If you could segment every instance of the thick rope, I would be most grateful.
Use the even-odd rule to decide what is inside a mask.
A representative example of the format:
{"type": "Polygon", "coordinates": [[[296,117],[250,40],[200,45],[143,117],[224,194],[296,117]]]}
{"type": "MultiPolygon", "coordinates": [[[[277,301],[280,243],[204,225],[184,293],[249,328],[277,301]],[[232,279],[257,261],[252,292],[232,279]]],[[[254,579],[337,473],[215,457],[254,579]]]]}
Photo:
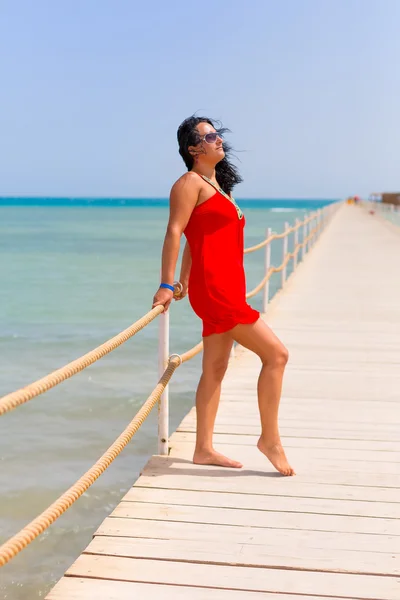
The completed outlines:
{"type": "Polygon", "coordinates": [[[289,235],[290,233],[294,232],[314,219],[316,215],[313,215],[307,218],[302,221],[300,221],[294,226],[290,228],[279,234],[273,234],[258,244],[247,248],[244,250],[244,254],[248,254],[264,247],[269,244],[276,239],[282,239],[289,235]]]}
{"type": "Polygon", "coordinates": [[[250,298],[256,295],[264,286],[274,273],[280,272],[287,266],[288,262],[298,254],[299,250],[307,244],[314,236],[321,226],[321,224],[312,230],[308,236],[304,239],[302,243],[297,244],[292,253],[287,253],[283,262],[279,266],[275,267],[270,267],[267,272],[265,276],[257,286],[252,290],[246,294],[246,298],[250,298]]]}
{"type": "Polygon", "coordinates": [[[17,534],[11,538],[0,547],[0,567],[7,563],[44,531],[58,518],[88,489],[107,468],[121,452],[129,442],[148,416],[155,405],[159,400],[165,388],[177,367],[181,364],[180,356],[170,357],[168,365],[158,383],[146,401],[130,423],[122,433],[101,457],[82,477],[43,512],[17,534]]]}
{"type": "Polygon", "coordinates": [[[244,249],[244,254],[252,253],[253,252],[264,247],[269,244],[275,239],[277,239],[276,236],[278,234],[273,234],[267,238],[263,241],[258,244],[255,245],[244,249]]]}
{"type": "Polygon", "coordinates": [[[112,351],[125,342],[145,327],[159,315],[164,311],[163,306],[157,306],[129,327],[114,337],[81,357],[58,369],[37,381],[27,386],[7,395],[0,399],[0,416],[9,411],[54,387],[63,381],[73,376],[112,351]]]}
{"type": "Polygon", "coordinates": [[[201,352],[203,348],[203,342],[199,342],[199,343],[181,355],[182,361],[183,362],[181,363],[186,362],[201,352]]]}

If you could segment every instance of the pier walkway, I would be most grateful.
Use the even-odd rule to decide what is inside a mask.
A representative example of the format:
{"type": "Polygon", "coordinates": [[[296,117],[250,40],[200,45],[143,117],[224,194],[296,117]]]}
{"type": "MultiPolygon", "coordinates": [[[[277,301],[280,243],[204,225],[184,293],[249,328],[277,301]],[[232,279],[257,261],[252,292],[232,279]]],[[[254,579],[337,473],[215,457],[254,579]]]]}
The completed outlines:
{"type": "Polygon", "coordinates": [[[336,599],[400,600],[400,230],[360,207],[342,205],[303,263],[271,302],[264,317],[291,351],[286,375],[280,414],[281,431],[288,456],[298,474],[291,479],[279,476],[255,447],[260,432],[255,385],[260,366],[258,357],[239,347],[226,375],[215,432],[216,448],[245,464],[241,471],[192,465],[196,413],[193,408],[170,439],[170,456],[153,456],[132,488],[95,534],[92,542],[48,595],[47,600],[116,600],[147,599],[224,600],[255,599],[297,600],[336,599]]]}

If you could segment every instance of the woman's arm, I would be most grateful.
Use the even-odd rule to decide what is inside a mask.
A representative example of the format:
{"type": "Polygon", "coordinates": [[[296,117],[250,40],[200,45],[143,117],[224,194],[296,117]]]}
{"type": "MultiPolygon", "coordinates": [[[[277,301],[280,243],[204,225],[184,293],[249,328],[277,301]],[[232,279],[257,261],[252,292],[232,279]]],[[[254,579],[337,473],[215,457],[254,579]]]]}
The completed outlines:
{"type": "MultiPolygon", "coordinates": [[[[173,285],[176,265],[178,259],[180,244],[180,238],[190,218],[192,212],[197,203],[200,188],[199,179],[195,174],[187,173],[177,181],[171,189],[170,200],[170,214],[164,241],[162,253],[162,270],[161,279],[163,283],[173,285]]],[[[164,305],[167,310],[173,297],[173,293],[170,289],[159,288],[153,299],[153,307],[160,304],[164,305]]]]}
{"type": "Polygon", "coordinates": [[[186,242],[182,256],[180,276],[179,281],[181,285],[181,290],[179,291],[179,295],[175,294],[174,298],[178,301],[186,297],[188,293],[188,289],[190,273],[192,263],[192,259],[190,249],[188,242],[186,242]]]}
{"type": "Polygon", "coordinates": [[[181,282],[184,287],[188,286],[189,279],[192,262],[190,248],[187,241],[183,252],[182,259],[180,275],[179,281],[181,282]]]}

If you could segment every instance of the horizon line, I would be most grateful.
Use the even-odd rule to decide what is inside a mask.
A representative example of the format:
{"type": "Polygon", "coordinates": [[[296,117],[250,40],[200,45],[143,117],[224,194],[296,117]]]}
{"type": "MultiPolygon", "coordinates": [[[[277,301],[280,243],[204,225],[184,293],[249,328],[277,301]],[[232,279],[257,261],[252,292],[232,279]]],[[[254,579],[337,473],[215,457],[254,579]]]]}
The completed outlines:
{"type": "MultiPolygon", "coordinates": [[[[9,199],[43,199],[66,200],[164,200],[168,201],[170,197],[152,196],[77,196],[49,195],[0,195],[0,200],[9,199]]],[[[282,201],[305,200],[312,201],[327,200],[338,201],[342,199],[338,197],[324,197],[320,196],[314,197],[272,197],[237,197],[238,200],[278,200],[282,201]]]]}

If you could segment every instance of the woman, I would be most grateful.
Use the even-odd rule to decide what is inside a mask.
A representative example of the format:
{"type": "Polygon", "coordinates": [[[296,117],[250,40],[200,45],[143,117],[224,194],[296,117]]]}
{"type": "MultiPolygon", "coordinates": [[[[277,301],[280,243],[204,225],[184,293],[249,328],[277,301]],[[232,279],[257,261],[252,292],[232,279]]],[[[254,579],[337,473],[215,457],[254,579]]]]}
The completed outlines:
{"type": "Polygon", "coordinates": [[[288,351],[261,318],[259,314],[246,303],[245,275],[243,265],[243,231],[245,219],[231,195],[233,186],[242,181],[236,169],[228,160],[229,146],[223,142],[222,134],[225,130],[217,131],[211,119],[191,116],[181,124],[177,134],[180,153],[189,171],[178,179],[172,187],[170,197],[170,214],[162,252],[162,282],[153,299],[153,306],[162,305],[168,308],[174,296],[174,274],[179,253],[181,234],[185,234],[187,242],[183,253],[180,280],[182,289],[178,300],[189,294],[189,300],[194,311],[203,321],[203,369],[196,394],[197,432],[193,463],[240,468],[241,464],[215,451],[212,444],[214,424],[220,399],[221,385],[234,341],[254,352],[261,358],[262,366],[258,381],[258,400],[262,430],[257,446],[282,475],[294,475],[281,444],[278,426],[278,413],[284,369],[288,359],[288,351]]]}

